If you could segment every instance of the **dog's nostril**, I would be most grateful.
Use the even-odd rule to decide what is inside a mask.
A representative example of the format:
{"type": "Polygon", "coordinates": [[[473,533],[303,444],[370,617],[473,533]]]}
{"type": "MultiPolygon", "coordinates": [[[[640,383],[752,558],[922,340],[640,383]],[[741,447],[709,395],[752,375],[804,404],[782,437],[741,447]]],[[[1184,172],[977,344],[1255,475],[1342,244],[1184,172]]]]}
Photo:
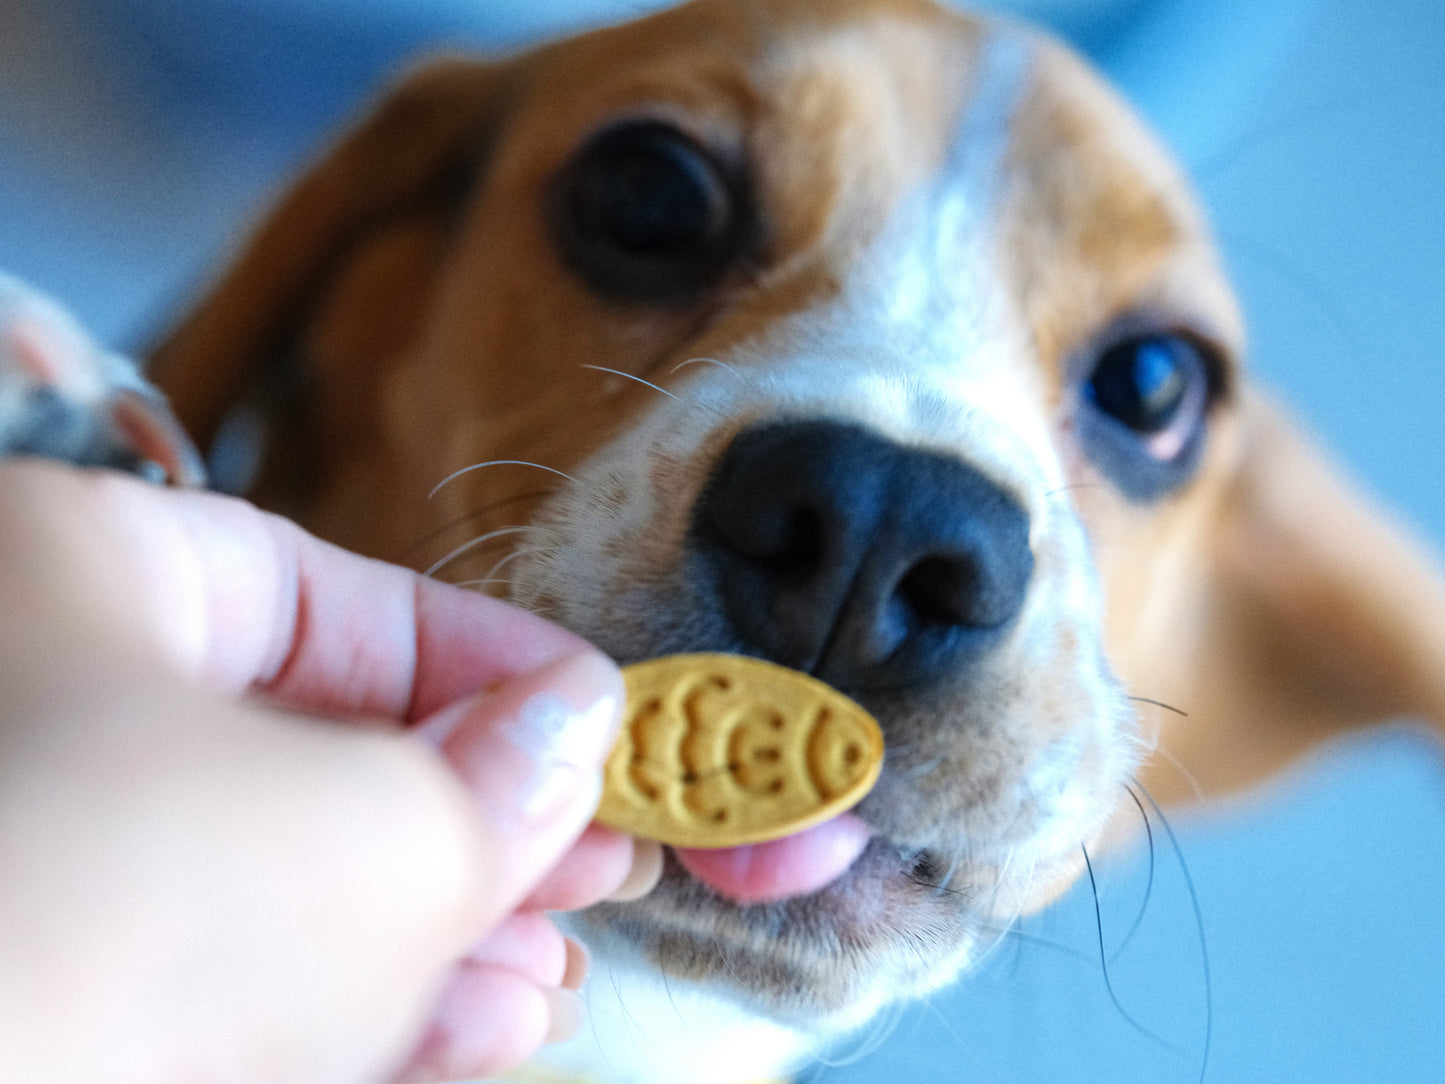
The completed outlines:
{"type": "Polygon", "coordinates": [[[1031,566],[1031,561],[1020,560],[1026,552],[1009,561],[995,560],[992,568],[984,568],[985,558],[977,554],[933,555],[923,558],[906,571],[895,589],[896,596],[916,620],[928,624],[982,630],[996,628],[1009,622],[1016,612],[1031,566]]]}
{"type": "Polygon", "coordinates": [[[758,517],[750,531],[745,520],[735,527],[739,551],[779,575],[793,577],[806,576],[814,570],[821,559],[823,547],[823,527],[817,514],[804,507],[784,506],[774,509],[772,516],[758,517]]]}
{"type": "Polygon", "coordinates": [[[992,620],[979,589],[980,579],[976,563],[966,558],[931,556],[921,560],[905,573],[896,589],[897,596],[918,619],[935,624],[953,624],[971,627],[987,627],[998,622],[992,620]]]}

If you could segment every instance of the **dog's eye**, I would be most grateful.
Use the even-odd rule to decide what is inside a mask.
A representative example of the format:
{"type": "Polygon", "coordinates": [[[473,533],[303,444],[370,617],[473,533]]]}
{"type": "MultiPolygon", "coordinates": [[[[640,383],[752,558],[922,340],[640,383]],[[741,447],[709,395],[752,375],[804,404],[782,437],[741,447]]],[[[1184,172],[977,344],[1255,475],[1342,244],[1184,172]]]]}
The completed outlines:
{"type": "Polygon", "coordinates": [[[1129,498],[1146,501],[1156,499],[1186,480],[1196,465],[1205,434],[1206,414],[1218,365],[1210,347],[1187,334],[1155,333],[1128,337],[1107,347],[1099,354],[1083,385],[1077,430],[1087,453],[1129,498]]]}
{"type": "Polygon", "coordinates": [[[1147,437],[1166,432],[1183,409],[1197,370],[1202,374],[1202,362],[1193,346],[1179,336],[1153,336],[1128,340],[1105,351],[1089,379],[1087,389],[1094,406],[1135,432],[1147,437]]]}
{"type": "Polygon", "coordinates": [[[599,292],[617,300],[660,303],[683,303],[721,279],[748,246],[750,219],[739,178],[692,138],[667,123],[650,120],[619,123],[593,137],[562,172],[553,194],[553,226],[565,260],[599,292]]]}

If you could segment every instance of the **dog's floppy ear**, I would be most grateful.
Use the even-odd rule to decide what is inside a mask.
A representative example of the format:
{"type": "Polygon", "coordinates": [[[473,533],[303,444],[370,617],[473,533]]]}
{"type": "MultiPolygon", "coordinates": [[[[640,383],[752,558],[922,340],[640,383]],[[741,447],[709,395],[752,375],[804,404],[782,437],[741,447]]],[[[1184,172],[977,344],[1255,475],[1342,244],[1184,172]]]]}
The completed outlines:
{"type": "MultiPolygon", "coordinates": [[[[1194,674],[1181,682],[1181,706],[1190,717],[1167,721],[1161,742],[1209,794],[1232,790],[1263,778],[1315,744],[1346,728],[1401,717],[1429,720],[1445,733],[1445,582],[1425,550],[1383,511],[1361,495],[1278,407],[1254,392],[1241,400],[1242,445],[1235,472],[1222,491],[1202,553],[1207,590],[1195,603],[1203,611],[1188,655],[1194,674]]],[[[1157,764],[1152,774],[1161,791],[1177,797],[1185,795],[1167,764],[1157,764]]]]}
{"type": "MultiPolygon", "coordinates": [[[[435,235],[476,167],[515,65],[458,58],[435,59],[400,82],[371,113],[290,189],[200,306],[151,354],[149,374],[168,394],[179,417],[203,448],[209,444],[223,415],[263,369],[291,351],[340,271],[366,259],[393,275],[416,277],[418,263],[435,256],[435,235]],[[389,252],[374,252],[382,235],[390,235],[389,252]]],[[[393,295],[386,306],[375,306],[373,318],[393,325],[361,332],[383,340],[396,337],[395,322],[408,314],[407,298],[393,295]]]]}

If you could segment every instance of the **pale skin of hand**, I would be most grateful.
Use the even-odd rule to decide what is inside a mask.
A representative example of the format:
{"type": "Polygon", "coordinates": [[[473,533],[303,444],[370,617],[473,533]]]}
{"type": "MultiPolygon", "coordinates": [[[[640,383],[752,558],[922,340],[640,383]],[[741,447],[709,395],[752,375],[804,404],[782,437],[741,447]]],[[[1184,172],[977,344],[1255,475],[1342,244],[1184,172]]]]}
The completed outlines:
{"type": "Polygon", "coordinates": [[[0,1080],[364,1081],[461,1078],[499,1071],[576,1024],[584,954],[561,936],[544,913],[645,891],[657,877],[658,849],[589,824],[623,694],[615,665],[575,636],[503,604],[339,551],[236,499],[156,489],[117,475],[20,460],[0,464],[0,927],[0,1080]]]}

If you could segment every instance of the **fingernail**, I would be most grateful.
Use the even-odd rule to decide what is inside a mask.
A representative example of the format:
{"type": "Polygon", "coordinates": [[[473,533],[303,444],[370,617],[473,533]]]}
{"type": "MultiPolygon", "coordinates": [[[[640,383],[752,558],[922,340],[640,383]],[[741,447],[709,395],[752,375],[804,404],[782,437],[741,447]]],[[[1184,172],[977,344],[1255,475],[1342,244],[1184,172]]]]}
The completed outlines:
{"type": "Polygon", "coordinates": [[[600,785],[600,768],[615,739],[623,692],[618,670],[604,656],[589,652],[561,659],[541,669],[515,677],[499,688],[481,694],[459,709],[459,718],[446,719],[447,711],[423,728],[425,737],[438,742],[447,756],[482,798],[498,797],[531,821],[545,821],[574,806],[595,805],[600,785]]]}
{"type": "Polygon", "coordinates": [[[550,1022],[544,1044],[554,1044],[571,1038],[579,1033],[586,1019],[585,1005],[581,997],[573,990],[563,987],[543,988],[542,994],[550,1010],[550,1022]]]}
{"type": "Polygon", "coordinates": [[[606,899],[613,902],[624,902],[637,899],[649,893],[657,884],[662,872],[663,856],[661,845],[653,841],[635,838],[633,842],[633,854],[632,863],[624,880],[606,899]]]}
{"type": "Polygon", "coordinates": [[[583,943],[569,936],[565,941],[566,954],[564,972],[560,983],[561,987],[574,991],[578,991],[586,979],[591,967],[591,957],[590,952],[583,943]]]}
{"type": "Polygon", "coordinates": [[[592,655],[565,660],[544,672],[547,687],[525,698],[500,734],[531,760],[531,768],[517,784],[516,803],[529,818],[543,820],[576,799],[579,786],[591,795],[601,783],[596,774],[615,738],[615,723],[620,705],[610,679],[605,680],[592,655]]]}

